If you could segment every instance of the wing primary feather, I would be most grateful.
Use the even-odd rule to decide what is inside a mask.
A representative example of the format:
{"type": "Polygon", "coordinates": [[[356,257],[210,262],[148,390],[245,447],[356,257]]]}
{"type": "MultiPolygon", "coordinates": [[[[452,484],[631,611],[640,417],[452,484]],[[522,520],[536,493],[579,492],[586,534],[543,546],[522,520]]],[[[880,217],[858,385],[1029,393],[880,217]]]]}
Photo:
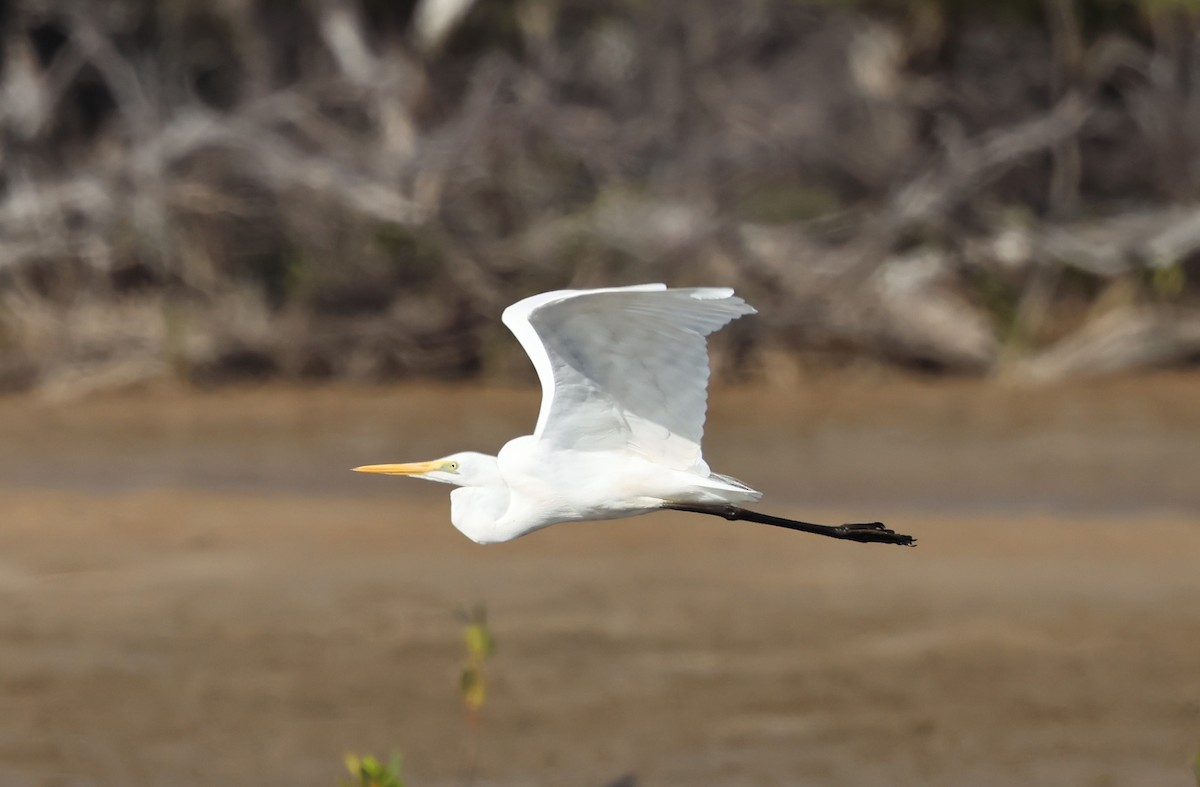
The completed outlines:
{"type": "Polygon", "coordinates": [[[704,467],[700,447],[706,410],[709,373],[706,337],[733,320],[756,311],[726,287],[668,289],[662,283],[622,288],[554,291],[526,298],[505,310],[503,320],[529,354],[544,390],[535,436],[558,447],[591,450],[631,448],[663,464],[684,469],[704,467]]]}

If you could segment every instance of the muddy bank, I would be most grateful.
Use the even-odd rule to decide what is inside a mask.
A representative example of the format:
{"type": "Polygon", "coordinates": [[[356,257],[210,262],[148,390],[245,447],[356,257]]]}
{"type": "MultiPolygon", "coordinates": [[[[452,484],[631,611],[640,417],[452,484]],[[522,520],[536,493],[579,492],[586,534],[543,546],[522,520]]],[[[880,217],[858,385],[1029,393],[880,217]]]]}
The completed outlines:
{"type": "Polygon", "coordinates": [[[1186,785],[1200,734],[1199,534],[1190,479],[1199,424],[1193,379],[1170,377],[1155,382],[1029,392],[893,381],[810,381],[795,390],[719,390],[710,413],[711,462],[758,485],[779,514],[836,520],[878,515],[922,540],[917,550],[837,543],[767,528],[675,514],[551,529],[508,545],[478,548],[449,526],[444,488],[346,473],[357,462],[425,458],[465,446],[494,447],[533,422],[536,392],[460,389],[245,391],[206,395],[160,392],[60,406],[13,400],[0,401],[0,731],[0,784],[335,785],[344,751],[404,751],[413,785],[462,785],[469,769],[468,734],[456,696],[461,647],[454,610],[486,600],[499,644],[483,719],[478,785],[599,785],[631,772],[645,784],[1186,785]]]}

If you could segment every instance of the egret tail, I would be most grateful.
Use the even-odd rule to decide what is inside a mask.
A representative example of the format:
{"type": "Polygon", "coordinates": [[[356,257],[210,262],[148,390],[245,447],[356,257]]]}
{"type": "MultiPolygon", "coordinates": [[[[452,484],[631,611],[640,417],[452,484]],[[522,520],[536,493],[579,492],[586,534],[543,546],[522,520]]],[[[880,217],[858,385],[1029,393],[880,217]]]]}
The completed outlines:
{"type": "Polygon", "coordinates": [[[895,532],[879,522],[863,523],[851,523],[839,525],[824,525],[777,517],[752,511],[734,505],[698,505],[681,503],[663,505],[665,509],[719,516],[731,521],[740,520],[755,522],[845,540],[867,543],[886,543],[907,546],[916,546],[916,539],[912,536],[895,532]]]}

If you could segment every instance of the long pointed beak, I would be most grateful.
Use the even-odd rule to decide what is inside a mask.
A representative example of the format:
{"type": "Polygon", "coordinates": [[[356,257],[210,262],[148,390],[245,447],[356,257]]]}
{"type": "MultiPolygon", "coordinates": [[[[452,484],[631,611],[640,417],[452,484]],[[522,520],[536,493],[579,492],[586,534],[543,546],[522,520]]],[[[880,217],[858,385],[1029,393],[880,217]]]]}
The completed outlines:
{"type": "Polygon", "coordinates": [[[442,464],[437,461],[401,464],[388,464],[366,465],[353,468],[355,472],[395,475],[419,475],[438,470],[442,464]]]}

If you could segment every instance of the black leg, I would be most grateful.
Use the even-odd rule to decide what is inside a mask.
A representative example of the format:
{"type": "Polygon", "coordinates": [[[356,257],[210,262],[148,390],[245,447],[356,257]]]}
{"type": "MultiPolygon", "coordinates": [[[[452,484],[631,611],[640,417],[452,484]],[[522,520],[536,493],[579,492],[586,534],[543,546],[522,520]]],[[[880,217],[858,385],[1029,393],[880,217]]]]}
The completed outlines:
{"type": "Polygon", "coordinates": [[[663,508],[674,510],[719,516],[731,521],[740,520],[755,522],[840,539],[866,543],[887,543],[915,547],[916,539],[908,535],[897,533],[879,522],[865,523],[851,523],[834,526],[817,524],[767,515],[730,505],[719,505],[667,504],[663,508]]]}

